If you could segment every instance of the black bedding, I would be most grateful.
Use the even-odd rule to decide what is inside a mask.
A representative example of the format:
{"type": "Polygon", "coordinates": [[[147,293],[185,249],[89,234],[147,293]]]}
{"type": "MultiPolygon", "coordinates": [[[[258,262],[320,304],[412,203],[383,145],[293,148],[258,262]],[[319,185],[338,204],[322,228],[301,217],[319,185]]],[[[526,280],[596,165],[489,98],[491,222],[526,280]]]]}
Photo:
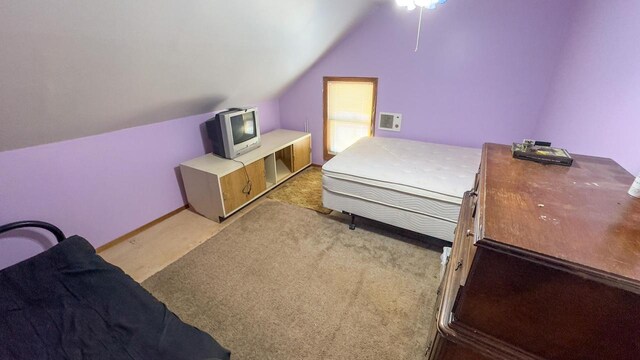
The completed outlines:
{"type": "Polygon", "coordinates": [[[222,347],[209,335],[183,322],[164,305],[118,268],[104,261],[86,240],[78,236],[72,236],[48,250],[27,260],[0,271],[0,359],[148,359],[152,360],[207,359],[230,359],[230,353],[222,347]]]}

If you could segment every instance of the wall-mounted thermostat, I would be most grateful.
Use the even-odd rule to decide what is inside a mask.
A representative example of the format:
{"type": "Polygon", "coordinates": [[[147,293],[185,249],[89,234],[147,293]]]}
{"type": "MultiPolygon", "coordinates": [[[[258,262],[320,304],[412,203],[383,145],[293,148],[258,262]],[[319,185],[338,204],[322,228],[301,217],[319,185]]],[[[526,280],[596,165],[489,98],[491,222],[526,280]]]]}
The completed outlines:
{"type": "Polygon", "coordinates": [[[378,128],[382,130],[400,131],[401,127],[402,118],[402,114],[381,112],[379,116],[379,124],[378,128]]]}

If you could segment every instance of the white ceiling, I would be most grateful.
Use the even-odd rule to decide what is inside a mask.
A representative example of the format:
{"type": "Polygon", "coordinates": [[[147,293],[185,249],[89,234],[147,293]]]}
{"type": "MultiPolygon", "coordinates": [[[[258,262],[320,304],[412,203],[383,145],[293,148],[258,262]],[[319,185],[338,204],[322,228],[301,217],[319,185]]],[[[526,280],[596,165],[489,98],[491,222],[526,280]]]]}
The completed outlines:
{"type": "Polygon", "coordinates": [[[375,0],[243,0],[237,1],[215,0],[124,0],[102,1],[70,0],[63,1],[1,0],[0,5],[0,151],[69,139],[206,112],[231,106],[245,105],[268,99],[276,95],[301,74],[374,5],[375,0]]]}

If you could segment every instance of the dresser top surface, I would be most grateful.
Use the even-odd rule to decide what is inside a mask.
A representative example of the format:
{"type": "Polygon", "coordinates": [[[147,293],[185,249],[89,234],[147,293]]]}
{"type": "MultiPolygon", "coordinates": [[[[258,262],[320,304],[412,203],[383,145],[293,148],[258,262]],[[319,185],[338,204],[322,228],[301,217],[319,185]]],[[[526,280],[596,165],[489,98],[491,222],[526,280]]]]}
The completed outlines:
{"type": "Polygon", "coordinates": [[[605,276],[621,277],[640,283],[640,200],[626,194],[635,178],[611,159],[571,154],[574,159],[572,167],[548,165],[512,158],[510,146],[485,143],[482,161],[483,175],[480,199],[483,229],[482,238],[501,246],[511,247],[543,257],[575,265],[582,269],[592,270],[605,276]]]}

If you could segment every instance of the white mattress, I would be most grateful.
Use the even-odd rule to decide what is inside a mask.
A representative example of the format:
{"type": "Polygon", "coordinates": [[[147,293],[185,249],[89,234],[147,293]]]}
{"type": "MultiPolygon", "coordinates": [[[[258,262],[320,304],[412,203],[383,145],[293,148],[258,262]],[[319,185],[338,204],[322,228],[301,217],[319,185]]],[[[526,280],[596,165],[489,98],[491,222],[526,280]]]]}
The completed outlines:
{"type": "Polygon", "coordinates": [[[361,139],[323,165],[323,173],[329,176],[395,190],[406,193],[454,203],[461,204],[464,192],[472,188],[476,173],[480,164],[481,150],[477,149],[397,139],[372,137],[361,139]]]}
{"type": "Polygon", "coordinates": [[[459,214],[460,205],[454,202],[448,202],[434,199],[396,190],[351,180],[346,180],[342,178],[336,178],[325,174],[323,177],[323,188],[337,194],[347,195],[353,197],[398,208],[404,210],[422,214],[428,214],[440,219],[456,222],[459,214]]]}
{"type": "Polygon", "coordinates": [[[325,207],[342,211],[346,211],[367,218],[372,219],[423,234],[435,237],[446,241],[453,242],[456,222],[446,221],[421,214],[392,207],[382,204],[342,194],[336,193],[323,189],[323,203],[325,207]]]}
{"type": "Polygon", "coordinates": [[[378,138],[363,138],[328,162],[323,167],[323,202],[325,207],[348,212],[451,241],[457,220],[464,192],[471,189],[480,163],[481,150],[398,139],[378,138]]]}

